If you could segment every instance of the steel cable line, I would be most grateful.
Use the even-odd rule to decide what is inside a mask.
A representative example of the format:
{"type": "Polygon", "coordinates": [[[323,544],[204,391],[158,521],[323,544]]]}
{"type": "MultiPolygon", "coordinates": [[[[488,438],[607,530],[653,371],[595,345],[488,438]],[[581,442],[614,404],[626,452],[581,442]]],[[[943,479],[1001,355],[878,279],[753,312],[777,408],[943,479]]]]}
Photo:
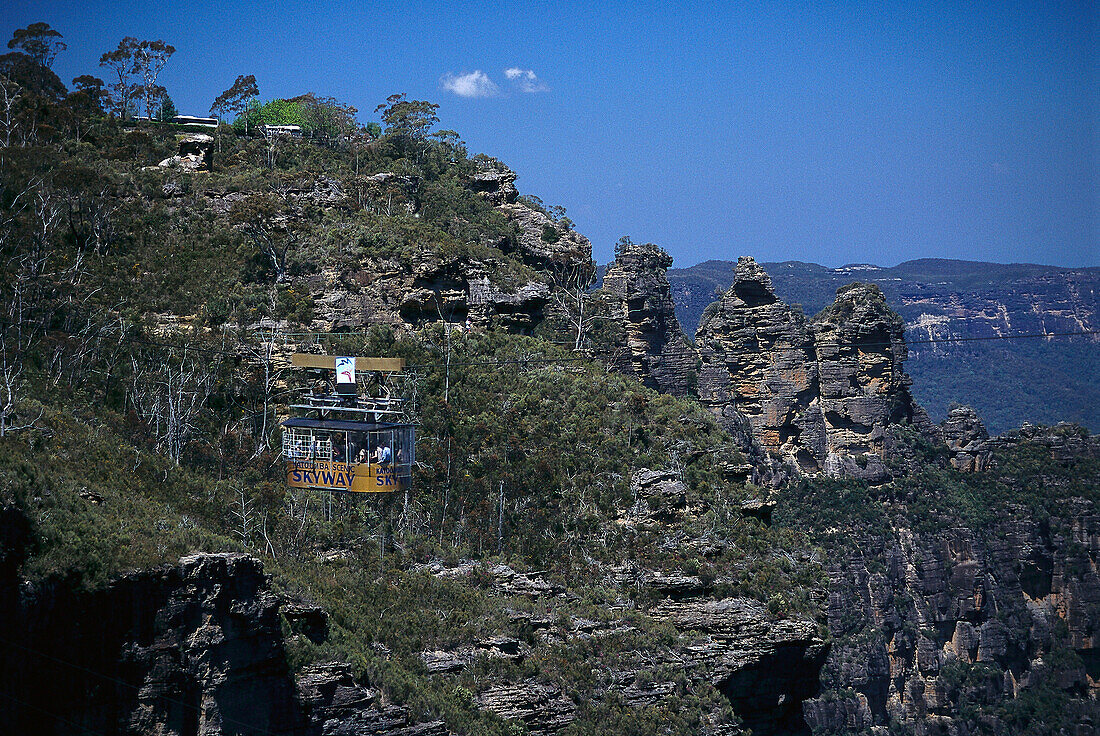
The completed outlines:
{"type": "MultiPolygon", "coordinates": [[[[901,340],[907,347],[917,345],[933,345],[945,343],[989,342],[1003,340],[1073,337],[1100,335],[1100,329],[1077,331],[1036,333],[1024,333],[1005,335],[936,338],[917,340],[901,340]]],[[[239,348],[233,349],[206,347],[200,345],[171,343],[133,336],[122,336],[118,342],[187,351],[210,355],[222,355],[235,358],[248,359],[257,357],[239,348]]],[[[449,367],[464,367],[577,362],[591,360],[601,357],[618,357],[615,353],[594,351],[588,356],[570,357],[451,362],[449,367]]],[[[896,343],[892,341],[859,341],[850,343],[832,342],[815,342],[802,347],[789,346],[770,349],[776,350],[799,351],[823,347],[844,348],[891,347],[896,343]]],[[[281,334],[300,336],[329,337],[343,336],[360,337],[356,332],[302,332],[281,334]]],[[[423,363],[405,365],[406,369],[447,368],[448,363],[423,363]]],[[[12,325],[9,321],[0,319],[0,323],[12,325]]],[[[253,345],[241,340],[240,345],[253,345]]]]}

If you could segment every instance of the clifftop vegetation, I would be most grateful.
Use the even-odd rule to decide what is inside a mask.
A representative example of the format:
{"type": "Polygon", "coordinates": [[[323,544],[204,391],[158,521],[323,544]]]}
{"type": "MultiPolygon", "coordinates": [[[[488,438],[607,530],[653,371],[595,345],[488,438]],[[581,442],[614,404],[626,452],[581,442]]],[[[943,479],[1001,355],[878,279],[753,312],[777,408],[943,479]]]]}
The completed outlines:
{"type": "MultiPolygon", "coordinates": [[[[213,129],[211,171],[189,172],[156,165],[174,154],[183,127],[127,118],[137,99],[150,111],[156,74],[131,77],[144,43],[128,39],[104,58],[119,74],[115,85],[79,77],[71,94],[38,59],[22,53],[5,57],[1,81],[11,103],[0,136],[0,256],[3,260],[0,446],[1,503],[26,517],[35,539],[22,574],[95,589],[128,570],[169,562],[190,551],[240,549],[261,556],[280,589],[329,609],[331,634],[321,646],[295,637],[291,655],[297,666],[332,656],[353,663],[396,698],[440,714],[460,733],[506,733],[500,718],[469,708],[469,695],[487,686],[478,669],[448,687],[425,675],[418,653],[455,646],[472,635],[511,630],[502,608],[533,608],[522,596],[502,594],[475,582],[496,562],[540,573],[570,595],[546,602],[557,615],[608,618],[602,607],[638,609],[633,633],[611,648],[648,647],[675,635],[642,612],[657,599],[652,589],[605,584],[609,564],[693,574],[721,594],[757,597],[779,615],[816,608],[810,594],[821,586],[819,565],[795,557],[802,542],[740,513],[739,503],[757,492],[723,473],[740,459],[708,413],[690,401],[659,395],[557,345],[574,339],[547,322],[534,338],[488,324],[456,332],[444,287],[426,286],[438,315],[419,324],[398,321],[316,338],[332,353],[403,356],[413,366],[406,388],[415,400],[419,435],[415,488],[404,497],[364,499],[287,490],[277,461],[278,419],[297,384],[280,356],[297,348],[293,334],[318,322],[312,278],[368,279],[384,271],[414,274],[450,263],[476,263],[493,286],[553,282],[538,260],[523,256],[518,228],[470,182],[492,160],[469,156],[457,133],[436,130],[436,105],[395,94],[378,107],[379,123],[361,129],[351,107],[314,95],[255,106],[253,83],[243,80],[215,106],[240,112],[237,125],[213,129]],[[684,538],[714,540],[716,553],[686,555],[661,529],[632,522],[632,474],[646,468],[670,470],[686,487],[684,538]],[[477,560],[473,586],[433,579],[419,565],[477,560]],[[256,136],[257,124],[289,124],[289,110],[310,137],[256,136]]],[[[558,679],[585,688],[584,650],[550,648],[538,665],[503,666],[500,677],[558,679]]],[[[682,733],[717,703],[686,686],[682,733]]],[[[570,227],[560,208],[549,221],[556,236],[570,227]]],[[[171,45],[148,49],[167,62],[171,45]]]]}
{"type": "MultiPolygon", "coordinates": [[[[237,119],[209,130],[165,122],[172,100],[156,80],[175,50],[169,43],[128,38],[102,57],[112,83],[83,74],[70,92],[49,67],[65,45],[46,23],[17,30],[0,64],[0,510],[0,583],[27,580],[0,593],[59,588],[99,591],[126,572],[172,562],[188,552],[238,550],[260,557],[278,592],[306,615],[283,618],[287,660],[296,671],[334,659],[422,720],[441,717],[456,734],[735,733],[746,723],[765,735],[801,722],[800,703],[816,694],[829,625],[845,653],[872,646],[914,657],[918,640],[945,647],[956,612],[932,614],[903,595],[901,552],[891,557],[890,603],[853,612],[827,593],[830,582],[848,591],[838,562],[873,548],[869,539],[1000,522],[1017,506],[1050,523],[1072,501],[1097,502],[1095,458],[1060,460],[1028,443],[1000,449],[998,475],[960,477],[927,438],[901,432],[898,470],[888,484],[817,480],[791,485],[778,496],[749,482],[754,471],[712,414],[692,398],[661,394],[591,358],[593,348],[621,347],[627,339],[585,294],[594,272],[590,246],[560,209],[514,190],[515,174],[487,155],[471,156],[456,132],[438,129],[437,105],[396,93],[375,108],[379,120],[361,126],[355,106],[316,93],[260,102],[257,80],[244,74],[211,107],[237,119]],[[407,494],[368,498],[287,489],[278,456],[280,419],[301,385],[285,355],[300,350],[403,357],[409,366],[401,388],[413,401],[418,437],[414,487],[407,494]],[[195,171],[171,162],[189,135],[207,133],[210,167],[195,171]],[[527,711],[506,701],[517,692],[550,695],[527,711]],[[321,607],[324,635],[301,623],[321,607]],[[919,630],[914,620],[935,615],[942,630],[919,630]],[[301,138],[261,128],[297,124],[301,138]]],[[[833,658],[814,727],[823,732],[870,731],[829,715],[835,702],[861,714],[859,696],[879,685],[833,658]]],[[[993,721],[1047,723],[1064,717],[1027,702],[1012,710],[991,696],[966,714],[974,734],[993,721]]],[[[659,247],[623,242],[619,252],[647,253],[655,265],[621,286],[623,308],[670,263],[659,247]]],[[[994,667],[965,662],[943,672],[962,705],[994,667]]],[[[680,337],[667,290],[652,311],[669,317],[660,330],[634,329],[635,342],[680,337]]],[[[1056,634],[1028,654],[1058,652],[1074,674],[1081,668],[1056,634]]],[[[1073,565],[1085,560],[1087,540],[1069,545],[1073,565]]],[[[866,583],[882,564],[868,551],[866,583]]],[[[873,716],[884,723],[884,696],[873,716]]]]}

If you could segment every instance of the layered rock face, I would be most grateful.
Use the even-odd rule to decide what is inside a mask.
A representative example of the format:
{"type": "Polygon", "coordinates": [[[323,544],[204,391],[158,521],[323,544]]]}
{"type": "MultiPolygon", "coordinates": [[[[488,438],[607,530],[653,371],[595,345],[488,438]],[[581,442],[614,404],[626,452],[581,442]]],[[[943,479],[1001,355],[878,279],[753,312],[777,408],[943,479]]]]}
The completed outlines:
{"type": "MultiPolygon", "coordinates": [[[[778,294],[784,301],[801,303],[809,315],[829,306],[837,289],[855,280],[877,284],[905,321],[910,355],[906,370],[915,380],[916,399],[938,419],[948,416],[952,402],[963,402],[977,408],[991,433],[1002,433],[1027,421],[1047,423],[1070,420],[1100,431],[1100,386],[1082,366],[1095,365],[1100,349],[1100,334],[1029,340],[994,340],[1002,335],[1075,333],[1095,330],[1100,322],[1100,268],[1065,268],[1024,264],[1000,264],[922,258],[885,269],[860,263],[832,269],[807,262],[762,263],[772,277],[778,294]],[[964,373],[957,370],[962,360],[970,369],[964,373]]],[[[716,288],[726,291],[734,278],[734,264],[728,261],[708,261],[686,269],[671,269],[668,275],[681,322],[689,332],[695,329],[716,288]]]]}
{"type": "Polygon", "coordinates": [[[592,247],[588,238],[519,199],[514,183],[517,174],[499,162],[483,163],[471,179],[470,187],[505,214],[517,227],[517,238],[498,244],[503,251],[519,255],[526,264],[560,277],[567,276],[578,282],[589,283],[596,272],[592,258],[592,247]]]}
{"type": "Polygon", "coordinates": [[[665,272],[672,263],[671,257],[655,244],[630,244],[620,248],[613,263],[609,265],[602,286],[611,299],[614,318],[622,325],[626,336],[626,354],[612,363],[619,371],[638,377],[647,387],[681,397],[689,394],[693,388],[695,372],[695,351],[682,331],[675,315],[675,309],[665,272]]]}
{"type": "MultiPolygon", "coordinates": [[[[405,707],[388,703],[377,690],[353,679],[349,665],[331,663],[308,666],[296,681],[287,665],[280,619],[280,599],[270,591],[259,560],[239,552],[185,556],[177,565],[131,574],[94,593],[82,593],[62,584],[18,592],[13,569],[3,569],[4,642],[0,649],[0,691],[10,699],[0,711],[0,731],[8,733],[63,734],[84,731],[107,734],[160,734],[164,736],[212,736],[224,734],[318,735],[371,734],[390,736],[443,736],[449,732],[440,721],[416,722],[405,707]]],[[[289,624],[315,636],[324,611],[309,606],[291,606],[286,616],[289,624]]],[[[4,517],[5,543],[13,540],[4,517]]]]}
{"type": "Polygon", "coordinates": [[[819,376],[811,328],[802,312],[780,301],[774,293],[769,275],[750,257],[742,257],[738,262],[734,283],[726,294],[705,313],[696,336],[696,343],[700,358],[699,399],[713,411],[726,430],[736,433],[744,421],[751,425],[751,435],[764,449],[794,460],[800,469],[810,472],[820,471],[825,453],[824,423],[817,400],[819,395],[819,376]]]}
{"type": "Polygon", "coordinates": [[[769,277],[751,257],[738,260],[734,282],[729,291],[703,314],[696,340],[702,365],[699,377],[699,397],[732,432],[743,421],[751,426],[753,438],[763,450],[804,472],[879,480],[885,479],[886,429],[893,424],[910,423],[931,432],[930,421],[909,395],[910,380],[901,367],[906,357],[902,320],[889,309],[881,292],[873,285],[853,284],[838,290],[836,302],[809,323],[801,311],[778,300],[769,277]]]}
{"type": "Polygon", "coordinates": [[[992,711],[1030,695],[1051,704],[1060,692],[1072,697],[1064,705],[1083,726],[1078,734],[1092,734],[1100,716],[1096,698],[1100,685],[1100,582],[1094,562],[1100,550],[1100,512],[1091,501],[1078,500],[1058,519],[1035,518],[1024,508],[1007,509],[990,530],[978,530],[962,527],[932,532],[894,526],[886,536],[860,541],[860,551],[827,566],[832,583],[827,620],[836,642],[821,676],[829,691],[824,698],[806,703],[806,721],[819,733],[867,732],[876,725],[918,734],[962,735],[975,733],[1006,734],[1017,732],[1010,723],[987,719],[976,725],[966,712],[978,704],[992,711]]]}
{"type": "Polygon", "coordinates": [[[926,432],[931,430],[931,423],[910,394],[911,380],[902,369],[908,351],[903,338],[904,322],[889,307],[878,286],[857,283],[838,289],[836,301],[813,319],[814,344],[819,372],[819,400],[825,428],[826,450],[824,468],[828,475],[879,479],[885,477],[886,430],[890,425],[911,424],[926,432]]]}
{"type": "MultiPolygon", "coordinates": [[[[513,184],[516,174],[497,162],[486,162],[464,183],[494,207],[510,222],[511,232],[465,247],[426,247],[404,255],[367,255],[352,268],[327,267],[292,279],[298,292],[308,294],[313,304],[312,329],[327,331],[353,330],[380,324],[401,327],[442,321],[460,324],[466,322],[529,334],[544,317],[555,285],[567,280],[589,284],[595,272],[590,242],[562,219],[556,220],[520,200],[513,184]]],[[[367,208],[387,213],[403,211],[416,217],[422,208],[421,193],[421,179],[386,171],[366,177],[356,185],[320,176],[308,187],[281,189],[281,222],[288,226],[314,213],[351,208],[367,208]]],[[[226,215],[248,195],[233,193],[209,193],[206,204],[218,215],[226,215]]]]}
{"type": "Polygon", "coordinates": [[[128,575],[100,592],[83,594],[61,585],[24,592],[5,630],[18,639],[17,646],[3,648],[2,691],[18,699],[24,707],[0,709],[0,724],[4,733],[71,733],[74,724],[95,733],[212,734],[254,732],[294,734],[301,723],[283,650],[277,598],[267,591],[259,561],[240,553],[185,556],[177,566],[128,575]]]}
{"type": "Polygon", "coordinates": [[[690,667],[697,667],[707,672],[710,682],[724,694],[753,734],[794,734],[806,731],[801,702],[817,695],[819,688],[818,672],[830,648],[814,623],[806,620],[771,621],[763,604],[746,598],[662,603],[652,613],[671,622],[688,637],[690,643],[678,658],[690,667]]]}

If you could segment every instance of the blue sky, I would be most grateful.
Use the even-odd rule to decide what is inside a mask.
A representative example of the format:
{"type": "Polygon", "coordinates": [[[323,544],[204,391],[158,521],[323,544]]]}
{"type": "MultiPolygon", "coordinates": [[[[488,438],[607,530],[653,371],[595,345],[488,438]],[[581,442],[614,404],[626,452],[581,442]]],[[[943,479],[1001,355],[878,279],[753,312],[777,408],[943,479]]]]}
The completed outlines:
{"type": "Polygon", "coordinates": [[[609,261],[619,235],[661,244],[679,265],[751,254],[759,260],[805,260],[833,266],[857,261],[887,265],[922,257],[1100,266],[1100,22],[1096,2],[992,3],[651,3],[203,2],[9,2],[0,11],[3,33],[42,19],[62,32],[69,47],[53,66],[65,82],[89,71],[105,77],[97,58],[124,36],[162,38],[179,49],[161,77],[181,112],[205,114],[214,98],[240,74],[256,74],[263,99],[314,91],[357,105],[365,122],[393,91],[440,103],[441,127],[457,130],[472,151],[498,156],[518,172],[520,191],[566,207],[578,230],[591,237],[598,262],[609,261]]]}

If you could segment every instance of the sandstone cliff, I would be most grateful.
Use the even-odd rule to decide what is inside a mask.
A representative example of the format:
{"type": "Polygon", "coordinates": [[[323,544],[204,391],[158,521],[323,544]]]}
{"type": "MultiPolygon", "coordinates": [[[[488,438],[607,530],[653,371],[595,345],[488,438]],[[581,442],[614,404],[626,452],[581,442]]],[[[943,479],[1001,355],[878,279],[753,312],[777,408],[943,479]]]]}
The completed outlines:
{"type": "MultiPolygon", "coordinates": [[[[19,515],[4,513],[3,602],[9,604],[0,654],[0,692],[11,701],[0,713],[0,728],[6,733],[60,734],[82,729],[96,733],[214,736],[219,734],[441,736],[452,733],[445,723],[388,700],[384,690],[355,675],[350,664],[328,661],[309,664],[296,675],[288,668],[282,632],[324,642],[327,615],[314,605],[287,604],[271,592],[258,559],[241,553],[196,554],[159,569],[133,573],[96,592],[80,592],[60,582],[20,591],[15,572],[26,535],[15,534],[19,515]]],[[[643,613],[650,620],[677,633],[656,649],[623,648],[638,634],[636,614],[596,621],[566,613],[576,593],[500,564],[490,569],[468,562],[453,569],[436,563],[425,569],[436,577],[460,583],[487,585],[505,606],[517,596],[553,604],[545,616],[515,609],[509,617],[515,634],[503,633],[453,651],[423,652],[426,671],[445,684],[469,668],[484,670],[493,660],[517,663],[570,651],[589,652],[605,644],[614,653],[590,661],[594,676],[588,691],[568,691],[535,675],[522,681],[491,677],[485,681],[470,706],[506,718],[530,734],[557,734],[582,713],[612,702],[652,708],[678,697],[708,698],[704,690],[724,697],[755,735],[806,733],[800,703],[818,693],[818,673],[829,647],[818,624],[806,619],[774,617],[760,602],[739,598],[711,599],[700,581],[686,587],[669,577],[638,569],[622,577],[621,584],[645,586],[658,593],[678,592],[643,613]],[[678,672],[678,677],[654,677],[653,672],[678,672]]],[[[731,736],[740,732],[722,711],[718,696],[700,733],[731,736]]]]}
{"type": "Polygon", "coordinates": [[[686,396],[692,391],[695,380],[695,351],[682,331],[676,316],[665,272],[672,263],[671,257],[655,244],[631,244],[618,248],[615,261],[609,265],[603,280],[603,288],[610,298],[612,318],[622,326],[626,338],[625,355],[614,360],[613,365],[622,372],[638,377],[647,386],[661,392],[679,396],[686,396]]]}
{"type": "Polygon", "coordinates": [[[881,480],[886,479],[887,428],[898,423],[914,424],[929,432],[932,426],[909,392],[910,380],[901,368],[906,356],[901,319],[889,309],[881,292],[873,285],[852,284],[839,290],[835,303],[809,322],[800,310],[777,299],[769,275],[749,256],[738,260],[734,281],[728,292],[705,312],[695,339],[702,365],[699,377],[699,397],[732,432],[744,421],[751,426],[753,438],[764,451],[803,472],[881,480]]]}
{"type": "Polygon", "coordinates": [[[277,598],[268,592],[259,562],[241,553],[187,556],[176,566],[128,575],[101,592],[81,593],[60,582],[22,591],[8,612],[0,689],[21,707],[0,709],[4,733],[70,733],[74,727],[97,733],[213,734],[261,732],[288,734],[298,732],[300,717],[293,697],[294,687],[282,647],[277,598]]]}
{"type": "MultiPolygon", "coordinates": [[[[436,234],[432,243],[415,239],[399,248],[374,249],[372,242],[379,235],[361,235],[349,221],[364,212],[421,220],[432,217],[432,203],[424,191],[428,184],[415,176],[384,172],[345,181],[322,175],[279,187],[273,194],[208,191],[190,201],[182,191],[174,193],[177,211],[209,212],[213,217],[224,218],[246,236],[258,232],[271,244],[274,261],[284,260],[284,282],[312,306],[306,326],[321,331],[355,330],[373,325],[416,326],[441,320],[460,324],[469,319],[476,324],[529,334],[543,318],[553,289],[563,272],[588,284],[595,271],[589,241],[562,218],[556,220],[521,198],[514,186],[515,173],[493,159],[475,159],[475,170],[460,180],[468,195],[482,198],[491,210],[466,213],[479,224],[457,218],[445,224],[454,233],[436,234]],[[308,242],[321,237],[326,243],[308,242]],[[293,252],[298,261],[289,265],[293,252]],[[315,254],[328,250],[323,259],[315,254]]],[[[386,233],[388,239],[400,239],[406,235],[386,233]]]]}
{"type": "Polygon", "coordinates": [[[837,513],[806,528],[830,551],[827,620],[834,644],[822,673],[823,696],[805,704],[805,717],[816,734],[866,733],[969,734],[1057,733],[1069,723],[1079,727],[1067,733],[1093,734],[1100,719],[1100,650],[1096,624],[1100,611],[1100,583],[1095,560],[1100,549],[1100,512],[1096,506],[1100,443],[1078,427],[1029,428],[988,442],[987,448],[948,457],[983,458],[987,466],[979,472],[937,468],[848,500],[835,499],[835,488],[804,489],[779,501],[800,507],[795,516],[814,516],[827,505],[837,513]]]}
{"type": "MultiPolygon", "coordinates": [[[[1028,264],[1004,264],[921,258],[888,268],[859,264],[833,268],[802,262],[763,263],[781,300],[801,304],[810,315],[832,303],[837,289],[855,280],[878,285],[905,322],[910,355],[906,371],[915,379],[913,390],[919,403],[938,419],[946,418],[952,403],[961,402],[977,408],[990,432],[1001,433],[1028,421],[1047,423],[1070,420],[1100,431],[1100,385],[1092,378],[1100,351],[1100,335],[1021,340],[991,340],[999,335],[1037,334],[1094,331],[1100,323],[1100,268],[1066,268],[1028,264]],[[958,370],[963,361],[968,370],[958,370]]],[[[734,262],[709,261],[684,269],[671,269],[668,274],[681,322],[688,331],[695,330],[716,289],[726,291],[734,279],[734,262]]]]}
{"type": "Polygon", "coordinates": [[[947,417],[941,424],[941,433],[950,453],[949,461],[953,467],[965,471],[981,471],[988,467],[991,453],[986,444],[989,435],[977,414],[971,407],[965,406],[952,407],[947,417]]]}

